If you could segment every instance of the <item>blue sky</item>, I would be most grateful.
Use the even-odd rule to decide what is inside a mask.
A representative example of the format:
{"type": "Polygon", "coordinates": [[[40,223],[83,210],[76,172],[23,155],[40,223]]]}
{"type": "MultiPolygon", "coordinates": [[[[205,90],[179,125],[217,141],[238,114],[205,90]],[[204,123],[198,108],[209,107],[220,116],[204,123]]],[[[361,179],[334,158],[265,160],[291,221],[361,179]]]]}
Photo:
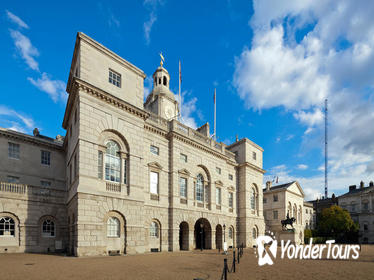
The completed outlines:
{"type": "MultiPolygon", "coordinates": [[[[265,180],[278,176],[280,183],[298,179],[309,199],[323,193],[324,183],[323,106],[325,97],[329,99],[329,128],[330,132],[329,183],[330,193],[340,194],[346,191],[349,185],[374,180],[374,18],[374,3],[363,1],[322,1],[235,1],[168,1],[147,0],[143,1],[65,1],[61,2],[25,1],[2,2],[0,6],[1,34],[0,57],[3,68],[1,77],[0,126],[30,133],[37,126],[43,134],[53,137],[66,132],[61,127],[67,96],[65,90],[77,31],[82,31],[140,68],[150,77],[160,62],[158,53],[162,51],[166,60],[164,65],[171,75],[171,88],[176,94],[178,87],[178,59],[182,61],[183,114],[185,122],[192,126],[199,126],[207,122],[213,125],[213,90],[217,87],[217,139],[228,144],[235,140],[235,135],[249,138],[264,148],[264,169],[268,170],[265,180]]],[[[145,93],[150,91],[151,83],[149,77],[145,82],[145,93]]]]}

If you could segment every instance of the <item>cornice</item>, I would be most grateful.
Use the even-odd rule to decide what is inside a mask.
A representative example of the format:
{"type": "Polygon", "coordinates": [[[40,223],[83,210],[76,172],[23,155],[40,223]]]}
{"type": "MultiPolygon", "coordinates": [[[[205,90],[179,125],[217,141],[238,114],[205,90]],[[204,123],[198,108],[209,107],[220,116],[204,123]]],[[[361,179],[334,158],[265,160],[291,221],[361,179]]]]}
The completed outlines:
{"type": "Polygon", "coordinates": [[[266,170],[265,170],[254,165],[248,162],[246,162],[239,164],[238,167],[244,167],[242,166],[250,167],[250,168],[262,173],[262,174],[266,173],[266,170]]]}
{"type": "Polygon", "coordinates": [[[63,123],[63,127],[66,129],[70,114],[71,108],[73,105],[73,101],[79,90],[89,94],[94,97],[99,99],[113,106],[121,109],[133,115],[146,120],[150,115],[149,113],[114,96],[109,93],[98,88],[78,78],[74,77],[73,80],[73,89],[69,95],[68,103],[66,109],[63,123]]]}
{"type": "Polygon", "coordinates": [[[63,150],[63,143],[59,143],[51,142],[41,139],[39,139],[33,136],[24,134],[20,134],[20,133],[7,130],[0,129],[0,135],[5,137],[9,139],[16,139],[25,142],[31,143],[39,146],[41,145],[49,147],[54,149],[63,150]]]}

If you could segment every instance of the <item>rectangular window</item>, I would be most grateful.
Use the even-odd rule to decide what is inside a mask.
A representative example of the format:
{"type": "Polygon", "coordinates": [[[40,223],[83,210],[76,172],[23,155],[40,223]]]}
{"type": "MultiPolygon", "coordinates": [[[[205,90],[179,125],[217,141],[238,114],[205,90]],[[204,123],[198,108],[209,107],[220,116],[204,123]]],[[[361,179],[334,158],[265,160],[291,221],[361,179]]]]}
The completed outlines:
{"type": "Polygon", "coordinates": [[[20,151],[19,153],[20,149],[20,145],[14,143],[8,142],[8,157],[14,159],[19,159],[20,151]]]}
{"type": "Polygon", "coordinates": [[[123,176],[124,180],[124,184],[127,184],[128,182],[128,170],[127,172],[128,168],[128,163],[127,161],[129,160],[125,159],[123,160],[124,164],[124,169],[123,174],[124,178],[123,176]]]}
{"type": "Polygon", "coordinates": [[[273,219],[278,219],[278,211],[273,211],[273,219]]]}
{"type": "Polygon", "coordinates": [[[180,197],[185,198],[187,198],[187,179],[185,178],[179,178],[180,192],[180,197]]]}
{"type": "Polygon", "coordinates": [[[116,182],[120,183],[121,167],[121,160],[118,156],[114,156],[110,154],[106,153],[105,156],[105,180],[116,182]]]}
{"type": "Polygon", "coordinates": [[[217,167],[216,168],[216,172],[219,174],[221,174],[221,168],[217,167]]]}
{"type": "Polygon", "coordinates": [[[158,194],[158,189],[159,177],[159,173],[156,172],[152,172],[151,170],[150,175],[150,193],[153,194],[158,194]]]}
{"type": "Polygon", "coordinates": [[[204,187],[202,181],[198,180],[196,183],[196,200],[200,202],[203,202],[204,194],[204,187]]]}
{"type": "Polygon", "coordinates": [[[103,153],[102,151],[98,151],[98,178],[101,179],[103,178],[103,153]]]}
{"type": "Polygon", "coordinates": [[[252,153],[253,160],[257,160],[256,159],[257,155],[256,157],[256,152],[252,152],[252,153]]]}
{"type": "Polygon", "coordinates": [[[181,161],[185,163],[187,163],[187,155],[181,153],[180,156],[181,161]]]}
{"type": "Polygon", "coordinates": [[[364,231],[368,231],[368,224],[364,224],[364,231]]]}
{"type": "Polygon", "coordinates": [[[155,146],[151,145],[150,148],[150,152],[155,155],[159,155],[159,148],[155,146]]]}
{"type": "Polygon", "coordinates": [[[50,157],[51,153],[48,151],[46,151],[42,150],[41,153],[41,164],[46,165],[50,165],[50,157]]]}
{"type": "Polygon", "coordinates": [[[76,125],[77,119],[77,110],[76,108],[74,115],[74,122],[76,125]]]}
{"type": "Polygon", "coordinates": [[[109,83],[111,83],[116,86],[120,88],[121,86],[121,76],[120,74],[113,71],[114,70],[109,69],[109,83]]]}
{"type": "Polygon", "coordinates": [[[232,181],[233,179],[233,175],[232,174],[228,174],[228,179],[232,181]]]}
{"type": "Polygon", "coordinates": [[[267,199],[265,198],[263,198],[263,203],[266,204],[267,203],[267,199]]]}
{"type": "Polygon", "coordinates": [[[369,207],[368,202],[364,202],[366,203],[363,203],[363,210],[366,211],[369,209],[368,205],[369,207]]]}
{"type": "Polygon", "coordinates": [[[71,185],[73,181],[72,167],[72,164],[70,164],[69,167],[70,182],[71,185]]]}
{"type": "Polygon", "coordinates": [[[216,203],[217,205],[221,205],[221,188],[216,188],[216,203]]]}
{"type": "Polygon", "coordinates": [[[50,187],[51,186],[51,182],[50,181],[42,180],[41,181],[41,186],[46,187],[50,187]]]}
{"type": "Polygon", "coordinates": [[[278,201],[278,195],[273,195],[273,201],[276,202],[278,201]]]}
{"type": "Polygon", "coordinates": [[[233,193],[231,192],[229,192],[228,200],[229,208],[233,208],[233,193]]]}
{"type": "Polygon", "coordinates": [[[76,178],[78,174],[78,169],[77,158],[77,154],[75,154],[74,159],[74,171],[75,169],[74,174],[75,172],[74,176],[75,174],[74,178],[76,178]]]}
{"type": "Polygon", "coordinates": [[[19,179],[21,178],[14,176],[7,176],[7,182],[10,183],[19,183],[19,179]]]}

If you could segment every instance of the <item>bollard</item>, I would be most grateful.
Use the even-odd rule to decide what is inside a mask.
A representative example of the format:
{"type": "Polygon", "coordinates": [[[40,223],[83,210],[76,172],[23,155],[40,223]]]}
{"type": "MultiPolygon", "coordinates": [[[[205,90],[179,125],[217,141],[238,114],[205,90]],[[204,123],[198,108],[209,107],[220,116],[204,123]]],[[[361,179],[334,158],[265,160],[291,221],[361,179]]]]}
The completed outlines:
{"type": "Polygon", "coordinates": [[[235,261],[236,263],[235,256],[235,251],[233,251],[233,271],[235,274],[236,268],[235,261]]]}
{"type": "Polygon", "coordinates": [[[227,280],[227,273],[228,269],[227,264],[227,258],[225,258],[224,261],[224,280],[227,280]]]}

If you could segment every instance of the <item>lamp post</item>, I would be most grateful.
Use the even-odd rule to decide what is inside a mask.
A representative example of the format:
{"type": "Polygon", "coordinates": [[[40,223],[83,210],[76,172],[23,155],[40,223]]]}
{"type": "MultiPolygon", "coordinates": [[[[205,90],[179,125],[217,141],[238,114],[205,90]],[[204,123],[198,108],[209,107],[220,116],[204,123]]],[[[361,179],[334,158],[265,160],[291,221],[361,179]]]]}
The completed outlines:
{"type": "Polygon", "coordinates": [[[201,231],[200,229],[201,244],[200,243],[201,247],[201,251],[203,251],[203,227],[204,227],[203,223],[200,223],[200,227],[201,231]]]}
{"type": "Polygon", "coordinates": [[[225,241],[225,231],[226,227],[224,223],[223,227],[224,231],[224,243],[225,241]]]}

